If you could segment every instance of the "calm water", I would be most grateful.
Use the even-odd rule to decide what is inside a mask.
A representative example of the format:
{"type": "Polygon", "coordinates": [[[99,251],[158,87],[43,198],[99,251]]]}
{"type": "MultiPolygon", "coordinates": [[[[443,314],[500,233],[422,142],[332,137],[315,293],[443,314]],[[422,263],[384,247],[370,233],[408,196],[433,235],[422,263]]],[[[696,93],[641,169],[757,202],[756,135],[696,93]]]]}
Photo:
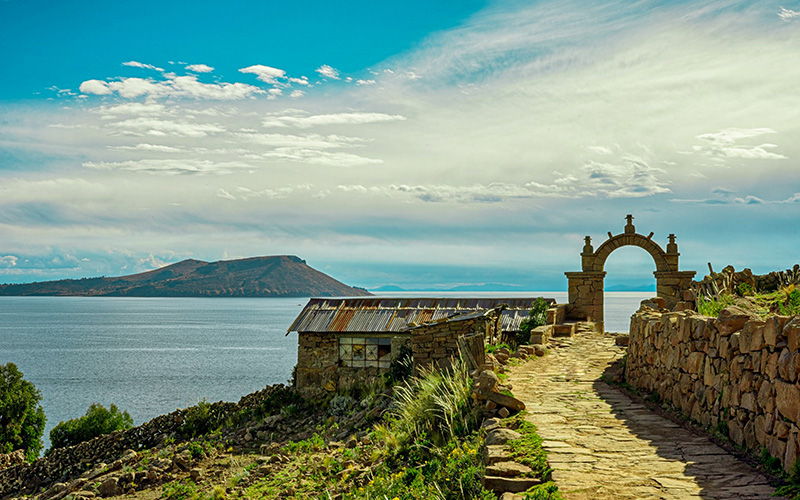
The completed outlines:
{"type": "MultiPolygon", "coordinates": [[[[48,432],[58,422],[83,415],[91,403],[115,404],[129,412],[137,425],[163,413],[194,404],[201,399],[236,401],[242,396],[271,384],[286,382],[298,356],[296,334],[285,335],[286,330],[308,299],[167,298],[0,297],[0,363],[13,362],[42,393],[47,422],[44,445],[49,447],[48,432]]],[[[606,294],[606,330],[627,331],[630,317],[642,299],[652,296],[652,292],[619,292],[606,294]]],[[[509,292],[434,294],[426,291],[425,296],[508,296],[509,292]]],[[[518,295],[543,296],[566,302],[566,292],[532,292],[518,295]]],[[[409,294],[386,293],[395,297],[409,294]]]]}

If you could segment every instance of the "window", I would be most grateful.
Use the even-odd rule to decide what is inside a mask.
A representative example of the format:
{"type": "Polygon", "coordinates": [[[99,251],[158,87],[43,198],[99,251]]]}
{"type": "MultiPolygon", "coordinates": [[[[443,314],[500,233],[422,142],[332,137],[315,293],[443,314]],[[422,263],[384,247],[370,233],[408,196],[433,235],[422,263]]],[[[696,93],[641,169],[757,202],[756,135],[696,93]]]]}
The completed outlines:
{"type": "Polygon", "coordinates": [[[339,337],[339,358],[343,366],[354,367],[358,368],[367,367],[389,368],[391,361],[391,338],[357,337],[339,337]]]}

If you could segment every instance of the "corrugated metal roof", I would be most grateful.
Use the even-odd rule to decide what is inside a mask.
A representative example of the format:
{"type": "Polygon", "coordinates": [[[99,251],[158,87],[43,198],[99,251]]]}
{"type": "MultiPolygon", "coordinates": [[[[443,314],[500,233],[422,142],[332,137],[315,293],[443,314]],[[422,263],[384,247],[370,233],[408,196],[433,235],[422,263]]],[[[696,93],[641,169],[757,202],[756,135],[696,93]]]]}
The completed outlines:
{"type": "MultiPolygon", "coordinates": [[[[400,331],[412,323],[418,325],[457,315],[491,309],[505,303],[507,307],[502,313],[502,327],[504,331],[518,331],[520,322],[527,317],[535,297],[497,298],[390,298],[371,297],[338,299],[326,298],[312,298],[287,331],[320,333],[331,332],[385,333],[400,331]]],[[[555,299],[544,299],[550,304],[555,304],[555,299]]]]}

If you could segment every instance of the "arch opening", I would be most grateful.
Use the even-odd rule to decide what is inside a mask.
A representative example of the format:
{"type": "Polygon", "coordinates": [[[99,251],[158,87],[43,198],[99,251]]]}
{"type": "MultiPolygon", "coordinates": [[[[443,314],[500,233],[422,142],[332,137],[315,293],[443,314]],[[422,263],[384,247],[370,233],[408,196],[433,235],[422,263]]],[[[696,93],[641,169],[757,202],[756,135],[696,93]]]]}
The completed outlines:
{"type": "Polygon", "coordinates": [[[656,295],[656,279],[653,273],[657,270],[654,260],[648,252],[641,248],[631,245],[616,249],[607,259],[604,266],[606,274],[604,285],[603,315],[605,319],[604,329],[609,332],[622,333],[629,331],[630,323],[630,317],[639,307],[641,301],[656,295]]]}

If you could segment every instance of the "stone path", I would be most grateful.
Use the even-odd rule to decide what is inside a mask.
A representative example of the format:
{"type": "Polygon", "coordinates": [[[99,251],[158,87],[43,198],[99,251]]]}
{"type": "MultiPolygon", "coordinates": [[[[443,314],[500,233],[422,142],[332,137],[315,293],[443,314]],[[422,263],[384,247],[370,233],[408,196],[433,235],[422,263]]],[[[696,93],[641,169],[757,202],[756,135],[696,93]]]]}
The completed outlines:
{"type": "Polygon", "coordinates": [[[591,333],[582,333],[568,339],[553,339],[561,345],[551,349],[547,356],[530,360],[510,370],[510,380],[515,396],[526,403],[530,421],[538,427],[555,480],[566,500],[638,499],[777,499],[771,496],[774,490],[763,476],[715,444],[654,413],[599,379],[610,364],[624,354],[624,348],[616,346],[612,337],[591,333]]]}

